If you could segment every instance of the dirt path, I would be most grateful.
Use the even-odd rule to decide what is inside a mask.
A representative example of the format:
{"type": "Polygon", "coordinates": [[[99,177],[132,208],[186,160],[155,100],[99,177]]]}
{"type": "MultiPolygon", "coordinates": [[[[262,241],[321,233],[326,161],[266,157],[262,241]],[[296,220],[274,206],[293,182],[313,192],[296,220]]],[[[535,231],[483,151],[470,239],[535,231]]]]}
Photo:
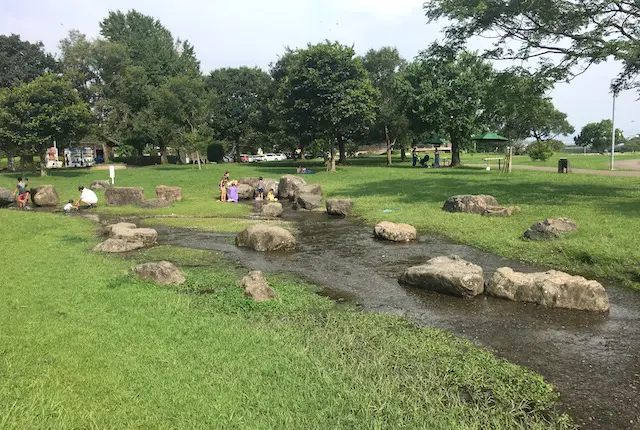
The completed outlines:
{"type": "MultiPolygon", "coordinates": [[[[635,169],[633,170],[603,170],[581,169],[572,168],[571,173],[586,174],[605,176],[640,177],[640,160],[625,160],[617,163],[618,168],[635,169]]],[[[518,170],[527,170],[540,171],[557,172],[557,168],[551,167],[520,165],[512,165],[513,169],[518,170]]]]}

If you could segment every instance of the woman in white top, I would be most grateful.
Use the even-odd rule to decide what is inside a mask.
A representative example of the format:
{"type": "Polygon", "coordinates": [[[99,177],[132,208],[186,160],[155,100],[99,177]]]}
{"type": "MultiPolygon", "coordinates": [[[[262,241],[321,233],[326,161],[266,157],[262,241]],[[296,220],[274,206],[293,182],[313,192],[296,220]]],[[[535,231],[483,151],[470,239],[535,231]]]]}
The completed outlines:
{"type": "Polygon", "coordinates": [[[81,185],[78,189],[81,193],[80,197],[74,206],[79,207],[82,202],[89,207],[93,207],[98,203],[98,198],[94,191],[91,190],[82,186],[81,185]]]}

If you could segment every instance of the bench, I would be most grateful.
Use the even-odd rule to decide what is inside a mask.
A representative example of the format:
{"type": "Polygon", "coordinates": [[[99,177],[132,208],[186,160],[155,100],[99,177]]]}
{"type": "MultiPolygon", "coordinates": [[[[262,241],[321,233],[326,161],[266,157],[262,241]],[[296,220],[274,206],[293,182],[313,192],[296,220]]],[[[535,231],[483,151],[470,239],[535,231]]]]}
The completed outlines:
{"type": "Polygon", "coordinates": [[[499,158],[483,158],[483,160],[485,168],[488,168],[490,164],[491,161],[493,161],[497,160],[498,162],[498,166],[499,170],[501,169],[501,165],[503,161],[503,158],[501,157],[499,158]]]}

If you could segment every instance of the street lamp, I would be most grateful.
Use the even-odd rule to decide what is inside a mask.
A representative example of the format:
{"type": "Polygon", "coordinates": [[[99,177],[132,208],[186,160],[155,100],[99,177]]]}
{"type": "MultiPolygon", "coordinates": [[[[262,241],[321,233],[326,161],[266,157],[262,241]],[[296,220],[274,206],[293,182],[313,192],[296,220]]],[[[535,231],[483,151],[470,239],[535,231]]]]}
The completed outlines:
{"type": "MultiPolygon", "coordinates": [[[[613,88],[613,92],[612,115],[612,126],[611,149],[611,153],[610,170],[614,171],[615,143],[615,103],[617,95],[617,90],[613,88]]],[[[611,84],[614,84],[615,80],[611,80],[611,84]]]]}

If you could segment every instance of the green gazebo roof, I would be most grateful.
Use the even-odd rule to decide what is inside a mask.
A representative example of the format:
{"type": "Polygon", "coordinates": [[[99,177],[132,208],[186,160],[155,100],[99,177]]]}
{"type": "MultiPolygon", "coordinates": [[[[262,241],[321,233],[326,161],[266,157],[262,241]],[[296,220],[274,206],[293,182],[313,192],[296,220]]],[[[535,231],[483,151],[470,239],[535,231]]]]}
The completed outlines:
{"type": "Polygon", "coordinates": [[[444,145],[450,143],[445,139],[437,137],[432,137],[427,139],[423,142],[426,144],[437,145],[444,145]]]}
{"type": "Polygon", "coordinates": [[[480,135],[472,136],[472,140],[493,141],[507,141],[510,139],[501,136],[495,133],[489,132],[490,133],[485,133],[480,135]]]}

